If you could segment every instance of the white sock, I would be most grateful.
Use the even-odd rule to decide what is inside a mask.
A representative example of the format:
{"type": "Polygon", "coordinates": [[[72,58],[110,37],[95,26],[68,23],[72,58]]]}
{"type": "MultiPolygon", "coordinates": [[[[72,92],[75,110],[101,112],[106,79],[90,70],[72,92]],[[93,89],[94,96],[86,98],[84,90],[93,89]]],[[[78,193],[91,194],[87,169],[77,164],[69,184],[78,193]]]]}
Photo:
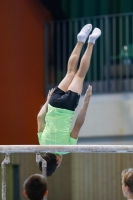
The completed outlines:
{"type": "Polygon", "coordinates": [[[92,33],[89,37],[89,38],[88,42],[91,43],[95,44],[96,39],[101,35],[101,30],[98,28],[94,28],[93,32],[92,33]]]}
{"type": "Polygon", "coordinates": [[[81,42],[85,43],[86,40],[88,36],[92,29],[92,25],[90,24],[88,24],[84,26],[81,30],[77,36],[77,40],[81,42]]]}

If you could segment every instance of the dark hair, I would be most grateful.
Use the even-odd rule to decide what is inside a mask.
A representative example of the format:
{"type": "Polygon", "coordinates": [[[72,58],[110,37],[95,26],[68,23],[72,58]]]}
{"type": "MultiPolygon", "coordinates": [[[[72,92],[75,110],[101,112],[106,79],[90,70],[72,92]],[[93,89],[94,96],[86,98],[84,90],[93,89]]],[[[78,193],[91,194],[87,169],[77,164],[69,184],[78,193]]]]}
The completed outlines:
{"type": "Polygon", "coordinates": [[[122,174],[122,179],[126,187],[127,185],[128,187],[130,192],[133,193],[133,168],[129,168],[124,170],[123,169],[121,176],[122,174]]]}
{"type": "MultiPolygon", "coordinates": [[[[51,176],[54,172],[55,171],[57,166],[58,166],[56,158],[56,155],[52,153],[45,153],[47,154],[43,154],[42,157],[45,161],[46,159],[47,165],[47,176],[51,176]]],[[[39,164],[39,168],[41,172],[42,170],[42,163],[40,160],[39,164]]]]}
{"type": "Polygon", "coordinates": [[[25,180],[24,185],[24,189],[28,198],[31,200],[42,200],[44,195],[47,190],[47,184],[46,180],[44,176],[40,174],[35,174],[33,175],[32,175],[28,178],[25,180]]]}

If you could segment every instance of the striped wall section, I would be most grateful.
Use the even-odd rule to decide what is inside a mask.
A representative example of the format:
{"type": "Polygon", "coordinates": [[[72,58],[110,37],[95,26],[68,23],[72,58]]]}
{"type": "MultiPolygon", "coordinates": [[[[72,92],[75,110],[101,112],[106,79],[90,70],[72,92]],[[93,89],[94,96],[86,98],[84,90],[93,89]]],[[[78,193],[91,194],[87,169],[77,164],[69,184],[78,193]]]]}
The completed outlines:
{"type": "MultiPolygon", "coordinates": [[[[61,199],[66,200],[89,200],[111,200],[113,199],[122,200],[126,199],[123,196],[121,188],[121,171],[126,168],[133,167],[133,154],[100,154],[92,153],[94,154],[80,153],[76,153],[74,154],[69,154],[64,156],[62,164],[56,171],[54,175],[48,178],[48,187],[49,193],[48,200],[52,199],[53,200],[61,199]]],[[[34,173],[40,173],[36,164],[36,158],[35,154],[28,154],[11,154],[10,159],[11,157],[11,163],[7,167],[7,200],[13,198],[13,200],[25,200],[25,197],[23,195],[23,183],[25,179],[29,176],[34,173]],[[20,199],[14,199],[14,193],[13,195],[14,187],[14,180],[12,179],[13,175],[12,168],[13,165],[19,165],[19,188],[16,188],[16,190],[19,190],[20,195],[20,199]]],[[[2,162],[4,158],[4,154],[0,154],[0,161],[2,162]]],[[[1,193],[0,198],[1,200],[1,193]]]]}

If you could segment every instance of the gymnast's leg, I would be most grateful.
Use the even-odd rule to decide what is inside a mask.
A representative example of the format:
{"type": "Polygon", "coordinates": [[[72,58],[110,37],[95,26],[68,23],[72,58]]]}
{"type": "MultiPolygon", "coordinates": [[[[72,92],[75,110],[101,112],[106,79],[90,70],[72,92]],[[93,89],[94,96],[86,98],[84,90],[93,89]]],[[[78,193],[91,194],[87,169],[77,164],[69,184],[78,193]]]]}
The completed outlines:
{"type": "Polygon", "coordinates": [[[93,47],[97,38],[101,35],[101,30],[97,28],[95,28],[92,33],[89,37],[88,44],[87,48],[81,60],[79,69],[78,70],[74,76],[74,77],[71,83],[68,88],[68,90],[70,90],[79,94],[83,93],[82,92],[83,81],[84,81],[86,74],[88,71],[90,64],[91,57],[93,49],[93,47]]]}
{"type": "Polygon", "coordinates": [[[90,24],[85,25],[83,28],[82,28],[80,32],[77,36],[77,41],[78,41],[68,61],[67,72],[65,77],[64,78],[58,86],[59,88],[65,92],[69,89],[68,88],[72,81],[74,77],[77,70],[77,66],[81,51],[84,44],[88,36],[92,29],[92,25],[90,24]]]}

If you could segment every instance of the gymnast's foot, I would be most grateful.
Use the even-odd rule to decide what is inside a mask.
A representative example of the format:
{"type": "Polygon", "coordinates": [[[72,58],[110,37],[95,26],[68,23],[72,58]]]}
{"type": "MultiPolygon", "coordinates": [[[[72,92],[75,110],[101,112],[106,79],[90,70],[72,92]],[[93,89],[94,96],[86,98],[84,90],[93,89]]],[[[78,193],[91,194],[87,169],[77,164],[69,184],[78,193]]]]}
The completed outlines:
{"type": "Polygon", "coordinates": [[[88,42],[91,43],[95,44],[96,39],[99,37],[100,37],[101,33],[101,30],[98,28],[94,28],[93,32],[92,33],[89,37],[89,38],[88,42]]]}
{"type": "Polygon", "coordinates": [[[88,36],[92,29],[92,25],[90,24],[88,24],[84,26],[81,30],[77,36],[78,43],[79,42],[83,42],[84,44],[88,36]]]}

